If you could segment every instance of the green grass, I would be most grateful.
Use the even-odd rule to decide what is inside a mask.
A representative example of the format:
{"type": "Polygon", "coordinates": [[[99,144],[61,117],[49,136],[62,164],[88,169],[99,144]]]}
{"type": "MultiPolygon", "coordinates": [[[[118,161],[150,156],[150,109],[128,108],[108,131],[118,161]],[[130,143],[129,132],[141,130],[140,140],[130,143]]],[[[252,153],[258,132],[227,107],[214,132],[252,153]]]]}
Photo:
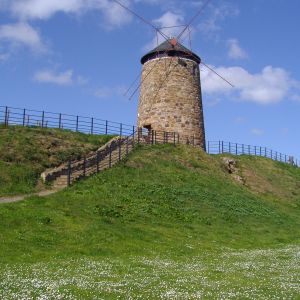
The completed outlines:
{"type": "Polygon", "coordinates": [[[5,127],[0,125],[0,197],[9,195],[26,194],[34,192],[44,187],[40,185],[37,187],[38,180],[41,173],[48,168],[57,166],[61,163],[71,158],[72,159],[80,158],[84,154],[86,154],[98,148],[109,140],[112,136],[105,136],[89,135],[73,132],[67,130],[32,128],[16,126],[5,127]]]}
{"type": "Polygon", "coordinates": [[[0,278],[6,282],[6,295],[24,295],[20,290],[25,290],[34,297],[43,295],[48,299],[61,297],[65,299],[117,299],[199,299],[201,295],[208,299],[226,298],[260,299],[288,298],[295,299],[300,292],[300,285],[296,275],[300,272],[299,256],[300,226],[300,194],[299,189],[300,169],[262,158],[244,156],[236,157],[239,174],[245,179],[245,186],[236,182],[224,167],[220,156],[209,156],[194,147],[163,145],[150,147],[140,147],[130,154],[129,159],[111,169],[76,184],[72,187],[45,198],[32,197],[22,202],[0,205],[0,253],[2,269],[0,278]],[[40,289],[33,288],[38,280],[40,289]],[[13,278],[12,283],[8,283],[7,278],[13,278]]]}

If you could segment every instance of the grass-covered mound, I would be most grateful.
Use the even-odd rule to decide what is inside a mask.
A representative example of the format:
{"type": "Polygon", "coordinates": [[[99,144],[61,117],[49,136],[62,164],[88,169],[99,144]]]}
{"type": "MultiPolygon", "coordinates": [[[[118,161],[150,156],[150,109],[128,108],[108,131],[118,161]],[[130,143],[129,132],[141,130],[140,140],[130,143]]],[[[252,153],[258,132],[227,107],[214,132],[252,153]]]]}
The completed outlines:
{"type": "Polygon", "coordinates": [[[119,297],[126,299],[190,299],[243,298],[270,299],[286,297],[291,298],[300,293],[300,286],[296,276],[300,272],[299,257],[300,225],[300,194],[299,190],[300,170],[268,159],[244,156],[236,157],[239,175],[243,178],[245,186],[238,182],[227,171],[220,156],[210,156],[195,148],[184,146],[161,145],[139,147],[131,153],[128,160],[104,172],[76,184],[72,187],[46,198],[33,197],[18,203],[0,205],[0,255],[3,266],[0,277],[4,283],[0,287],[7,287],[2,296],[14,295],[26,297],[28,293],[33,297],[73,299],[115,299],[119,297]]]}
{"type": "Polygon", "coordinates": [[[150,254],[157,251],[161,253],[167,252],[173,255],[190,254],[200,249],[224,245],[237,248],[251,248],[275,246],[300,241],[300,195],[298,186],[300,178],[300,170],[268,159],[249,157],[237,157],[241,176],[245,176],[246,185],[242,185],[234,180],[224,167],[220,157],[207,155],[195,148],[183,146],[177,147],[167,146],[142,147],[132,153],[128,161],[98,175],[81,182],[68,189],[46,198],[34,197],[19,203],[0,206],[0,228],[3,244],[0,249],[0,256],[14,259],[30,253],[35,257],[50,257],[54,255],[113,255],[139,253],[150,254]],[[257,191],[258,182],[253,182],[253,177],[263,179],[262,193],[257,191]],[[191,245],[190,249],[185,248],[187,244],[191,245]]]}
{"type": "Polygon", "coordinates": [[[47,168],[56,166],[70,158],[74,159],[79,158],[84,154],[88,153],[96,149],[107,142],[112,136],[104,136],[90,135],[73,132],[66,130],[50,129],[35,127],[28,128],[28,127],[13,126],[5,127],[0,124],[0,196],[31,193],[38,190],[37,184],[40,174],[47,168]]]}

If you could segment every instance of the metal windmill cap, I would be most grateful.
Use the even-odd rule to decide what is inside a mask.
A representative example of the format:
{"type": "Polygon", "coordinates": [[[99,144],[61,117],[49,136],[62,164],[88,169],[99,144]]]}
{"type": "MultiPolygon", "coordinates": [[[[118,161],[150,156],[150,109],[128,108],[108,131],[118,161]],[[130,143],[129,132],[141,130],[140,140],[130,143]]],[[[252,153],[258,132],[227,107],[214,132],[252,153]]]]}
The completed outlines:
{"type": "Polygon", "coordinates": [[[141,58],[141,63],[143,64],[148,61],[156,58],[163,57],[180,57],[190,59],[194,61],[199,64],[200,64],[201,60],[201,58],[190,50],[181,44],[180,44],[176,38],[172,38],[172,39],[167,40],[154,49],[149,52],[141,58]]]}

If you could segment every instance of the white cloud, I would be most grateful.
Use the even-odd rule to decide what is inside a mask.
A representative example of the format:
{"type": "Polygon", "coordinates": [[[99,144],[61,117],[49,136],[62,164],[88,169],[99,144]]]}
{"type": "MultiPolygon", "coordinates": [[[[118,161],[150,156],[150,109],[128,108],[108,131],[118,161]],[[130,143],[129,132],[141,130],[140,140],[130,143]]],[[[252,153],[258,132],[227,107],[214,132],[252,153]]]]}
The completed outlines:
{"type": "Polygon", "coordinates": [[[206,99],[205,97],[204,102],[205,100],[205,106],[208,107],[214,107],[218,105],[221,101],[221,99],[219,98],[210,98],[206,99]]]}
{"type": "Polygon", "coordinates": [[[234,121],[235,121],[235,123],[241,124],[246,122],[246,119],[244,117],[240,116],[236,117],[234,121]]]}
{"type": "Polygon", "coordinates": [[[21,1],[14,1],[11,5],[11,9],[14,14],[18,17],[24,19],[47,19],[53,15],[58,12],[63,12],[68,13],[77,12],[81,7],[84,1],[78,0],[42,0],[44,1],[38,0],[23,0],[21,1]]]}
{"type": "Polygon", "coordinates": [[[209,18],[208,18],[200,23],[198,27],[199,30],[209,36],[214,35],[219,32],[222,28],[220,24],[224,20],[229,17],[234,17],[239,15],[239,9],[234,6],[230,3],[225,2],[220,5],[216,7],[213,8],[209,18]]]}
{"type": "MultiPolygon", "coordinates": [[[[107,0],[90,0],[89,3],[90,8],[92,9],[97,8],[95,9],[100,9],[105,19],[105,25],[108,29],[112,29],[116,27],[120,27],[125,24],[128,24],[133,18],[131,14],[130,14],[123,8],[117,4],[107,0]]],[[[121,3],[127,6],[129,6],[130,2],[122,0],[121,3]]]]}
{"type": "Polygon", "coordinates": [[[73,74],[73,70],[68,70],[64,72],[60,73],[56,73],[50,70],[42,70],[37,72],[36,72],[34,76],[34,80],[41,83],[50,83],[58,85],[65,86],[71,85],[76,82],[75,81],[73,74]]]}
{"type": "Polygon", "coordinates": [[[126,87],[121,85],[117,85],[119,86],[111,87],[103,86],[99,87],[92,91],[92,93],[96,98],[101,99],[106,99],[114,97],[123,96],[126,90],[126,87]]]}
{"type": "Polygon", "coordinates": [[[102,99],[109,98],[111,97],[113,93],[113,89],[112,88],[104,87],[100,87],[94,90],[93,95],[97,98],[102,99]]]}
{"type": "MultiPolygon", "coordinates": [[[[178,26],[183,25],[184,21],[184,17],[180,14],[171,12],[172,11],[167,11],[167,12],[163,14],[160,18],[153,20],[152,23],[159,28],[162,33],[168,37],[175,37],[179,35],[183,28],[181,27],[175,27],[173,26],[178,26]],[[173,28],[165,28],[167,27],[171,27],[173,28]]],[[[158,35],[153,38],[153,40],[146,45],[143,50],[146,51],[152,50],[154,48],[159,44],[165,41],[167,39],[158,33],[158,35]]]]}
{"type": "Polygon", "coordinates": [[[264,131],[262,129],[254,128],[252,130],[251,128],[251,133],[254,135],[258,136],[262,136],[264,133],[264,131]]]}
{"type": "MultiPolygon", "coordinates": [[[[119,6],[119,5],[108,0],[35,0],[16,0],[11,2],[10,9],[14,16],[22,20],[30,20],[39,19],[43,20],[48,19],[58,13],[75,14],[80,14],[90,10],[100,10],[104,17],[107,27],[118,27],[131,21],[132,17],[125,9],[119,6]]],[[[121,2],[127,6],[131,3],[127,0],[121,2]]]]}
{"type": "Polygon", "coordinates": [[[0,26],[0,40],[4,40],[9,42],[13,44],[21,45],[25,45],[33,50],[39,51],[43,51],[46,49],[45,48],[41,40],[41,38],[37,30],[36,30],[28,24],[23,22],[19,22],[21,23],[9,24],[0,26]]]}
{"type": "Polygon", "coordinates": [[[288,72],[281,68],[275,68],[271,66],[266,66],[260,73],[252,74],[240,67],[222,67],[214,68],[216,72],[217,72],[231,82],[235,87],[233,88],[216,76],[213,72],[206,70],[202,72],[202,76],[203,92],[207,94],[213,94],[214,96],[217,94],[225,95],[235,97],[241,100],[255,102],[261,104],[269,104],[279,102],[291,96],[293,89],[297,86],[298,82],[291,78],[288,72]]]}
{"type": "Polygon", "coordinates": [[[240,59],[244,59],[248,57],[248,55],[245,50],[241,48],[237,39],[230,39],[227,41],[228,47],[228,54],[229,58],[236,59],[236,60],[240,59]]]}
{"type": "MultiPolygon", "coordinates": [[[[176,26],[183,25],[184,19],[184,18],[181,14],[177,14],[170,11],[165,12],[160,18],[153,20],[153,23],[157,25],[159,28],[166,27],[171,27],[176,26]]],[[[173,37],[178,35],[182,29],[183,28],[163,28],[162,30],[164,34],[168,36],[169,37],[173,37]]]]}

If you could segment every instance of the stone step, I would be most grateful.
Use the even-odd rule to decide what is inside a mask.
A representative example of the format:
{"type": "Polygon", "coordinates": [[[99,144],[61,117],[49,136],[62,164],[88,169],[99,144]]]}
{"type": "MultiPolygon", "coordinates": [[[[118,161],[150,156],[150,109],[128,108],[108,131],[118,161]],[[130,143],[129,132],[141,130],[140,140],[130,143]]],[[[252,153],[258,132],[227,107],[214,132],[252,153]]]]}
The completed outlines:
{"type": "MultiPolygon", "coordinates": [[[[122,145],[120,150],[119,146],[113,150],[110,155],[109,153],[105,156],[99,162],[98,169],[99,167],[99,172],[103,171],[116,164],[121,160],[125,158],[134,148],[133,144],[128,144],[128,148],[126,145],[122,145]]],[[[97,165],[95,162],[96,151],[95,154],[89,156],[86,160],[87,166],[85,172],[84,171],[83,168],[79,170],[73,170],[71,174],[71,183],[81,178],[84,178],[84,173],[86,177],[90,176],[97,173],[97,165]],[[94,165],[89,166],[92,162],[94,165]]],[[[62,175],[58,177],[53,181],[53,186],[58,187],[66,187],[68,184],[68,175],[62,175]]],[[[79,167],[83,167],[83,159],[72,163],[73,168],[79,167]]],[[[66,169],[67,164],[62,164],[63,168],[66,169]]],[[[113,139],[105,145],[109,145],[114,139],[113,139]]],[[[103,149],[106,147],[102,147],[103,149]]]]}

